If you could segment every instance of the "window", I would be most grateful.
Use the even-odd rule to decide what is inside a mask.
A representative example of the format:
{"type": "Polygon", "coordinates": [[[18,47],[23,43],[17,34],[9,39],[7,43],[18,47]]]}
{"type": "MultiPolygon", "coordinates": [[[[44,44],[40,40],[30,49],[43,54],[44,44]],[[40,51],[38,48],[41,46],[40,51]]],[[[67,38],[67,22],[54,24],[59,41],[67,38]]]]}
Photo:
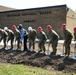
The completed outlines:
{"type": "Polygon", "coordinates": [[[27,22],[28,23],[32,22],[36,22],[36,20],[25,20],[23,21],[24,23],[27,22]]]}
{"type": "Polygon", "coordinates": [[[22,14],[22,16],[33,15],[38,15],[35,13],[26,13],[22,14]]]}
{"type": "Polygon", "coordinates": [[[46,11],[44,12],[40,12],[39,11],[40,15],[45,14],[51,14],[51,11],[46,11]]]}
{"type": "Polygon", "coordinates": [[[7,15],[7,17],[13,17],[20,16],[20,14],[9,14],[11,15],[7,15]]]}

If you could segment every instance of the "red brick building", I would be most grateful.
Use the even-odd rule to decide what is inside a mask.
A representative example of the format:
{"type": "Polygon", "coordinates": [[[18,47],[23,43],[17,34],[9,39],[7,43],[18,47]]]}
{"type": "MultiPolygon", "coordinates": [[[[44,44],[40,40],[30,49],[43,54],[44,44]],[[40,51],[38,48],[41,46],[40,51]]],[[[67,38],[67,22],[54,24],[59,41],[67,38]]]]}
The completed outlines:
{"type": "Polygon", "coordinates": [[[61,25],[62,23],[66,23],[68,28],[73,32],[73,28],[76,24],[76,13],[69,8],[68,9],[67,5],[61,5],[57,6],[53,6],[45,7],[38,8],[24,9],[18,10],[14,9],[16,10],[12,9],[14,10],[0,12],[0,22],[2,29],[5,25],[6,26],[10,28],[13,26],[11,25],[15,25],[13,24],[18,25],[20,23],[22,23],[24,28],[26,29],[29,27],[27,26],[31,26],[36,29],[37,29],[38,26],[42,26],[43,29],[46,33],[46,27],[48,24],[52,25],[53,29],[60,35],[60,38],[63,38],[62,30],[61,29],[61,25]]]}

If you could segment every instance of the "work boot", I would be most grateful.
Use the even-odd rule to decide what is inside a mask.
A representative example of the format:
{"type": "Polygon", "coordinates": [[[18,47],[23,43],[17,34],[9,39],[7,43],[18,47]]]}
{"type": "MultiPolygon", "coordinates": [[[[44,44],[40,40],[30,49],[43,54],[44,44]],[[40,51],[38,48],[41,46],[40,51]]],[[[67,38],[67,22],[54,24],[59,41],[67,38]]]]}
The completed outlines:
{"type": "Polygon", "coordinates": [[[11,50],[13,50],[12,46],[10,49],[11,50]]]}
{"type": "Polygon", "coordinates": [[[45,53],[45,50],[43,50],[43,53],[45,53]]]}
{"type": "Polygon", "coordinates": [[[38,53],[42,52],[42,50],[39,50],[38,53]]]}
{"type": "Polygon", "coordinates": [[[51,52],[52,56],[54,53],[55,52],[51,52]]]}
{"type": "Polygon", "coordinates": [[[8,50],[8,47],[6,47],[5,50],[8,50]]]}
{"type": "Polygon", "coordinates": [[[67,53],[65,53],[63,54],[67,55],[67,53]]]}

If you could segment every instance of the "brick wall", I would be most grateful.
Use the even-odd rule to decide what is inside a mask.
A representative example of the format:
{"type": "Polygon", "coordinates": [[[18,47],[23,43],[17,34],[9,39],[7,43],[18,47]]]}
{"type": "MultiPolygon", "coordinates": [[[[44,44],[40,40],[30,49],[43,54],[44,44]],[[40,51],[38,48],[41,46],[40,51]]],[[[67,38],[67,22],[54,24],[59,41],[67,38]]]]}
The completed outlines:
{"type": "Polygon", "coordinates": [[[73,35],[73,29],[76,25],[76,13],[70,9],[67,11],[66,21],[67,19],[67,28],[71,30],[70,31],[72,32],[73,35]]]}
{"type": "Polygon", "coordinates": [[[10,28],[11,28],[13,24],[18,25],[20,23],[22,23],[24,28],[27,29],[28,29],[29,26],[31,26],[36,29],[38,28],[38,25],[39,27],[40,25],[47,34],[46,27],[48,24],[52,25],[53,29],[60,35],[60,38],[63,38],[63,34],[61,29],[61,25],[62,23],[66,23],[66,5],[62,5],[62,6],[48,7],[39,8],[31,9],[18,10],[7,12],[0,13],[0,21],[2,28],[5,26],[9,27],[10,28]]]}

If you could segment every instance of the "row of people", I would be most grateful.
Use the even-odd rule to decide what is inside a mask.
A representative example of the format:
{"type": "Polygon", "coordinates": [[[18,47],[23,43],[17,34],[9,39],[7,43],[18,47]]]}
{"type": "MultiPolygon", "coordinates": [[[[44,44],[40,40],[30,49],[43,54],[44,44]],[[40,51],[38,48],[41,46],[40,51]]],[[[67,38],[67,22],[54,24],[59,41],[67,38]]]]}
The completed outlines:
{"type": "MultiPolygon", "coordinates": [[[[47,38],[47,36],[48,35],[49,40],[50,40],[48,44],[48,48],[50,45],[51,44],[53,52],[52,50],[51,54],[54,55],[56,55],[57,51],[57,48],[59,37],[58,33],[54,30],[53,29],[51,25],[47,25],[47,34],[46,36],[46,34],[43,30],[42,27],[38,27],[37,31],[38,29],[37,36],[38,40],[39,38],[38,48],[39,46],[39,52],[43,51],[45,53],[46,50],[45,45],[47,38]]],[[[63,33],[64,37],[64,41],[63,45],[65,48],[65,53],[63,53],[69,57],[70,53],[70,45],[73,37],[71,31],[68,29],[67,28],[65,23],[61,25],[61,26],[63,33]]],[[[75,34],[76,36],[75,32],[76,34],[76,29],[75,31],[76,27],[74,27],[74,35],[76,38],[75,34]]],[[[31,36],[28,38],[32,38],[32,32],[30,32],[31,36]]],[[[35,42],[36,37],[34,40],[35,42]]],[[[75,40],[76,40],[76,39],[75,38],[75,40]]]]}
{"type": "MultiPolygon", "coordinates": [[[[14,39],[18,41],[17,45],[17,49],[21,48],[20,47],[20,45],[23,41],[24,45],[24,50],[28,50],[27,45],[27,38],[29,41],[29,48],[30,50],[32,45],[33,47],[33,51],[35,48],[35,39],[38,38],[39,40],[38,46],[39,48],[39,52],[44,51],[44,54],[46,50],[45,45],[47,39],[47,35],[46,34],[43,30],[41,26],[39,26],[37,30],[33,29],[32,27],[28,27],[28,33],[22,26],[22,24],[20,24],[16,27],[15,25],[12,26],[12,30],[11,30],[6,27],[3,28],[5,29],[1,29],[0,27],[0,32],[1,36],[0,41],[1,41],[3,37],[4,47],[5,48],[7,44],[6,45],[6,41],[12,40],[11,41],[11,50],[13,47],[14,37],[17,39],[14,39]]],[[[48,37],[50,40],[48,44],[49,47],[51,43],[51,45],[53,50],[53,52],[51,52],[51,54],[56,55],[58,42],[59,36],[57,32],[53,30],[53,29],[51,25],[47,25],[48,37]]],[[[64,24],[66,23],[62,24],[62,27],[61,25],[63,32],[64,36],[64,40],[65,40],[63,44],[64,47],[65,45],[65,55],[69,56],[70,54],[70,45],[72,40],[72,36],[73,38],[71,31],[70,33],[70,29],[69,31],[66,26],[68,25],[64,24]]],[[[76,27],[74,27],[74,32],[75,42],[76,40],[76,27]]],[[[76,49],[76,44],[75,47],[76,49]]]]}
{"type": "MultiPolygon", "coordinates": [[[[8,42],[10,39],[11,47],[10,49],[14,49],[13,45],[14,47],[13,43],[17,41],[17,49],[20,49],[20,45],[24,40],[26,44],[27,41],[23,39],[26,38],[27,40],[28,35],[27,31],[23,28],[22,29],[22,24],[19,24],[17,28],[14,24],[12,27],[12,29],[7,28],[9,27],[4,27],[4,29],[0,28],[0,43],[3,39],[4,47],[4,49],[7,49],[8,47],[7,48],[8,42]]],[[[24,48],[27,49],[27,46],[25,44],[24,48]]]]}

